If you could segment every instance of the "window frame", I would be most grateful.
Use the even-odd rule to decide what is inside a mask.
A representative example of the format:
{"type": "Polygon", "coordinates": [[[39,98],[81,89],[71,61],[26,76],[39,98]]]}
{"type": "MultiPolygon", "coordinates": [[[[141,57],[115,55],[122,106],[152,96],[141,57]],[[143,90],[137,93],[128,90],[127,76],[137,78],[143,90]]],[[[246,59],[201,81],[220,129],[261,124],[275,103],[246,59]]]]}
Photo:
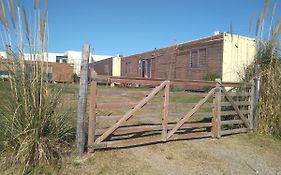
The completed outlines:
{"type": "Polygon", "coordinates": [[[208,56],[207,49],[208,51],[207,47],[200,47],[196,48],[190,49],[190,56],[189,63],[189,67],[193,69],[197,69],[199,68],[206,67],[207,65],[207,54],[208,56]],[[197,52],[197,56],[196,61],[197,61],[196,65],[198,66],[194,67],[192,65],[192,52],[193,52],[195,51],[197,52]],[[205,64],[201,64],[200,57],[200,50],[204,50],[203,49],[205,50],[205,64]]]}

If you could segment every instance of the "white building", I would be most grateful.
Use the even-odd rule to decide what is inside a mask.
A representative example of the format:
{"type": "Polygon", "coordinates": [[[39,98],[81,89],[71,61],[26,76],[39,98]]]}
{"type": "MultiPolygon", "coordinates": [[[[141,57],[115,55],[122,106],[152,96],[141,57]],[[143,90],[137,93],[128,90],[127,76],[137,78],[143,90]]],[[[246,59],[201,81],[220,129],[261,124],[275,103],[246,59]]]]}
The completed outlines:
{"type": "MultiPolygon", "coordinates": [[[[44,56],[44,61],[62,63],[69,63],[74,65],[74,73],[76,73],[79,77],[81,66],[81,64],[82,52],[78,51],[73,51],[69,50],[62,53],[49,53],[44,56]]],[[[110,58],[113,56],[101,55],[91,54],[90,57],[89,61],[90,63],[94,61],[99,61],[105,59],[110,58]]],[[[32,60],[30,54],[24,54],[25,59],[28,60],[32,60]]],[[[6,52],[1,51],[3,52],[0,52],[0,56],[6,58],[6,52]]]]}

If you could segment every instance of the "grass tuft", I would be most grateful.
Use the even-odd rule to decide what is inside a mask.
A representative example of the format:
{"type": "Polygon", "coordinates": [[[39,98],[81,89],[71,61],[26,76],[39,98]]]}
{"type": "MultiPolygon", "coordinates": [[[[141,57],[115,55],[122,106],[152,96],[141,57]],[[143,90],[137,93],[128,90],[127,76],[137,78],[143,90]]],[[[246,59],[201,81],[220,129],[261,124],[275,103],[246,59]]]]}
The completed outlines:
{"type": "Polygon", "coordinates": [[[5,168],[12,167],[14,171],[20,174],[39,173],[43,171],[45,166],[51,166],[59,163],[63,155],[69,152],[75,139],[75,131],[67,112],[61,112],[60,106],[61,92],[61,88],[50,88],[46,78],[46,74],[48,67],[45,56],[47,52],[46,38],[47,14],[47,10],[42,8],[40,1],[33,1],[37,4],[34,10],[34,18],[40,21],[38,25],[34,26],[36,33],[30,33],[29,26],[33,26],[29,22],[25,8],[21,5],[19,1],[15,2],[10,1],[10,10],[17,8],[18,12],[14,11],[6,14],[8,7],[0,0],[1,5],[0,12],[2,32],[9,36],[5,42],[7,46],[6,49],[7,59],[1,58],[0,64],[5,65],[9,75],[9,88],[5,87],[9,92],[7,103],[0,105],[0,151],[1,157],[4,162],[2,166],[5,168]],[[28,52],[33,61],[25,61],[23,53],[28,52]],[[15,28],[12,26],[7,27],[3,20],[8,23],[16,23],[15,28]],[[18,31],[15,36],[11,36],[10,30],[18,31]],[[23,15],[23,22],[19,20],[21,15],[23,15]],[[14,18],[15,12],[18,18],[14,18]],[[42,12],[44,17],[40,18],[42,12]]]}

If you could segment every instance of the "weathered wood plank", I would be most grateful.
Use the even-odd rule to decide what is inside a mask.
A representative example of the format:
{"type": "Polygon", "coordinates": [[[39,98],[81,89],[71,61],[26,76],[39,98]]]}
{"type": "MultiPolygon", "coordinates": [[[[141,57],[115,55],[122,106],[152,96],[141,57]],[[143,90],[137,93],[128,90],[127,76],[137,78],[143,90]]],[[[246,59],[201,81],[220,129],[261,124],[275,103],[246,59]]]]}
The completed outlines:
{"type": "Polygon", "coordinates": [[[131,117],[133,116],[133,114],[143,107],[146,103],[152,99],[162,88],[168,84],[168,81],[164,81],[161,85],[153,89],[151,92],[147,97],[140,101],[138,105],[137,105],[132,109],[125,114],[120,120],[109,128],[108,131],[107,131],[95,141],[96,144],[100,143],[112,133],[122,124],[126,121],[131,117]]]}
{"type": "MultiPolygon", "coordinates": [[[[163,142],[160,135],[157,136],[143,137],[131,139],[121,140],[111,141],[107,141],[100,144],[95,144],[92,146],[94,149],[113,148],[117,148],[133,146],[142,145],[153,143],[156,143],[163,142]]],[[[195,132],[197,133],[181,134],[176,134],[169,138],[169,141],[185,139],[199,138],[210,137],[214,134],[210,132],[195,132]]]]}
{"type": "MultiPolygon", "coordinates": [[[[128,109],[133,107],[139,103],[137,103],[131,102],[131,103],[120,101],[121,102],[117,102],[111,103],[112,102],[105,103],[101,103],[97,104],[97,108],[104,109],[112,109],[116,108],[120,109],[121,108],[128,109]]],[[[169,102],[169,107],[172,108],[178,107],[187,108],[192,108],[198,103],[181,103],[169,102]]],[[[158,103],[160,102],[149,102],[147,106],[148,109],[153,108],[153,109],[162,107],[160,106],[162,105],[158,103]]],[[[201,107],[204,108],[210,108],[214,105],[211,103],[206,103],[201,107]]],[[[231,105],[229,102],[229,105],[227,104],[224,106],[230,106],[231,105]]]]}
{"type": "Polygon", "coordinates": [[[249,128],[238,128],[238,129],[224,130],[221,131],[221,135],[227,135],[241,133],[249,132],[250,131],[249,128]]]}
{"type": "MultiPolygon", "coordinates": [[[[115,93],[109,93],[108,90],[99,90],[98,96],[125,96],[144,97],[146,96],[151,92],[147,91],[118,91],[115,93]]],[[[204,97],[208,94],[207,93],[193,92],[192,92],[170,92],[170,96],[181,97],[204,97]]]]}
{"type": "MultiPolygon", "coordinates": [[[[120,127],[113,133],[117,135],[120,134],[134,133],[141,132],[154,131],[158,131],[162,130],[162,128],[161,124],[155,124],[151,125],[146,125],[132,126],[120,127]]],[[[179,130],[183,129],[182,130],[194,128],[201,128],[210,127],[213,125],[210,123],[184,123],[180,129],[179,127],[179,130]]],[[[102,129],[97,129],[96,131],[96,135],[101,135],[109,128],[106,128],[102,129]]],[[[167,129],[172,129],[175,125],[176,123],[171,124],[170,122],[168,125],[167,123],[167,129]]]]}
{"type": "MultiPolygon", "coordinates": [[[[140,115],[135,115],[134,118],[130,119],[130,121],[139,121],[141,119],[145,120],[150,119],[157,119],[161,117],[161,115],[159,114],[138,114],[140,115]]],[[[98,122],[102,120],[115,120],[115,121],[119,120],[124,116],[122,115],[111,115],[109,116],[96,116],[98,122]]],[[[197,117],[212,118],[212,113],[210,112],[197,112],[191,117],[197,117]]],[[[181,118],[183,114],[181,113],[170,113],[169,116],[169,118],[181,118]]],[[[234,113],[233,115],[235,115],[234,113]]]]}
{"type": "Polygon", "coordinates": [[[232,97],[237,97],[235,96],[240,97],[249,97],[251,94],[247,92],[228,92],[228,95],[232,97]]]}
{"type": "Polygon", "coordinates": [[[243,124],[243,121],[241,120],[224,120],[226,121],[221,121],[221,125],[228,125],[239,124],[243,124]]]}
{"type": "MultiPolygon", "coordinates": [[[[240,115],[236,112],[238,111],[222,111],[221,114],[221,116],[232,115],[240,115]]],[[[240,113],[243,114],[249,114],[250,112],[250,110],[240,110],[240,113]]]]}
{"type": "Polygon", "coordinates": [[[221,81],[220,79],[216,79],[217,84],[216,85],[217,91],[215,93],[214,105],[213,114],[214,114],[212,124],[213,122],[213,128],[214,126],[213,132],[215,137],[220,138],[221,136],[221,89],[220,85],[221,81]]]}
{"type": "MultiPolygon", "coordinates": [[[[93,79],[99,82],[112,83],[125,83],[129,84],[150,85],[159,85],[164,81],[167,79],[162,79],[158,78],[156,79],[138,78],[120,77],[106,76],[102,76],[100,75],[96,77],[93,79]]],[[[215,87],[215,82],[207,81],[191,81],[180,79],[172,79],[174,80],[170,80],[172,85],[179,85],[196,86],[215,87]]],[[[223,82],[224,86],[227,87],[241,87],[241,85],[240,83],[232,82],[223,82]]],[[[248,84],[246,84],[246,86],[251,86],[248,84]]]]}
{"type": "Polygon", "coordinates": [[[139,103],[135,103],[131,102],[130,103],[126,102],[122,102],[120,101],[119,103],[115,102],[114,103],[110,102],[106,103],[99,103],[97,104],[97,108],[111,108],[109,109],[116,108],[129,108],[134,106],[138,104],[139,103]]]}
{"type": "MultiPolygon", "coordinates": [[[[116,108],[120,109],[121,108],[131,108],[138,104],[137,103],[131,102],[130,103],[121,101],[120,102],[116,102],[110,103],[112,102],[105,103],[105,102],[97,104],[97,108],[102,108],[106,109],[110,108],[111,109],[116,108]]],[[[169,102],[169,107],[172,108],[179,107],[190,108],[194,107],[197,103],[181,103],[169,102]]],[[[249,106],[251,105],[250,103],[252,102],[248,101],[237,101],[239,102],[235,102],[237,106],[249,106]]],[[[149,102],[147,108],[159,108],[162,106],[158,103],[154,102],[149,102]]],[[[213,103],[203,103],[205,104],[201,107],[207,108],[211,108],[213,105],[213,103]]],[[[221,106],[231,106],[233,105],[229,102],[221,102],[221,106]]]]}
{"type": "Polygon", "coordinates": [[[168,141],[175,140],[185,139],[200,138],[209,137],[213,136],[213,133],[211,132],[194,132],[196,133],[181,134],[175,134],[171,136],[168,140],[168,141]]]}
{"type": "Polygon", "coordinates": [[[165,141],[166,141],[167,133],[167,129],[168,117],[169,101],[170,84],[170,83],[168,80],[168,84],[165,86],[164,95],[163,111],[162,122],[162,140],[165,141]]]}
{"type": "Polygon", "coordinates": [[[250,127],[246,117],[243,115],[238,107],[235,103],[231,96],[228,95],[228,93],[224,87],[222,87],[222,90],[226,97],[232,105],[235,110],[239,116],[244,122],[244,123],[248,129],[250,127]]]}
{"type": "MultiPolygon", "coordinates": [[[[250,104],[250,102],[248,101],[237,101],[239,102],[235,102],[237,106],[249,106],[250,104]]],[[[221,102],[221,106],[231,106],[233,105],[229,102],[221,102]]]]}
{"type": "MultiPolygon", "coordinates": [[[[117,109],[124,108],[131,108],[138,104],[137,103],[131,102],[130,103],[121,101],[120,102],[116,102],[110,103],[112,102],[105,103],[105,102],[97,104],[97,108],[102,108],[106,109],[111,108],[109,109],[115,108],[119,108],[117,109]]],[[[179,107],[190,108],[194,107],[197,103],[181,103],[169,102],[169,107],[172,108],[179,107]]],[[[237,101],[239,102],[235,102],[237,106],[249,106],[251,105],[250,103],[252,102],[248,101],[237,101]]],[[[162,106],[158,103],[154,102],[149,102],[147,108],[159,108],[162,106]]],[[[209,108],[213,106],[213,103],[203,103],[205,104],[201,107],[208,108],[209,108]]],[[[232,106],[230,102],[221,102],[221,106],[232,106]]]]}
{"type": "Polygon", "coordinates": [[[171,92],[170,94],[171,96],[180,97],[184,97],[182,96],[187,97],[205,97],[208,93],[193,92],[171,92]]]}
{"type": "Polygon", "coordinates": [[[186,114],[176,125],[168,134],[167,137],[168,140],[184,123],[185,123],[189,117],[190,117],[205,103],[209,98],[210,97],[214,94],[215,90],[215,88],[214,88],[211,90],[210,91],[206,97],[199,101],[197,105],[186,114]]]}

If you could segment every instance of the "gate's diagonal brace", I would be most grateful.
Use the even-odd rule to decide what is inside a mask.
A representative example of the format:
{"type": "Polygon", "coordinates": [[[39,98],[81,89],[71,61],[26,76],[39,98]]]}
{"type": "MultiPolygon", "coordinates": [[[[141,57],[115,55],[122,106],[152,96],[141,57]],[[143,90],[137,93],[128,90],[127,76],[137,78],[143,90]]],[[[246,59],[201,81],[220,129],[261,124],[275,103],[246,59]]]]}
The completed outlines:
{"type": "Polygon", "coordinates": [[[163,88],[168,84],[169,84],[169,81],[164,81],[162,84],[152,90],[150,94],[139,102],[134,108],[129,111],[120,119],[99,137],[95,142],[95,144],[99,144],[100,143],[105,139],[111,134],[120,126],[126,121],[133,116],[133,114],[139,110],[149,101],[163,88]]]}
{"type": "Polygon", "coordinates": [[[232,97],[231,97],[223,86],[221,86],[222,90],[222,91],[225,95],[226,97],[229,101],[235,110],[246,126],[248,128],[250,128],[250,125],[247,119],[242,113],[238,107],[235,103],[232,97]]]}
{"type": "Polygon", "coordinates": [[[198,110],[208,99],[210,97],[215,93],[217,88],[212,88],[214,89],[211,89],[207,95],[200,101],[195,105],[193,109],[188,112],[175,126],[172,130],[168,132],[167,139],[167,140],[182,126],[188,119],[190,117],[196,112],[198,111],[198,110]]]}

